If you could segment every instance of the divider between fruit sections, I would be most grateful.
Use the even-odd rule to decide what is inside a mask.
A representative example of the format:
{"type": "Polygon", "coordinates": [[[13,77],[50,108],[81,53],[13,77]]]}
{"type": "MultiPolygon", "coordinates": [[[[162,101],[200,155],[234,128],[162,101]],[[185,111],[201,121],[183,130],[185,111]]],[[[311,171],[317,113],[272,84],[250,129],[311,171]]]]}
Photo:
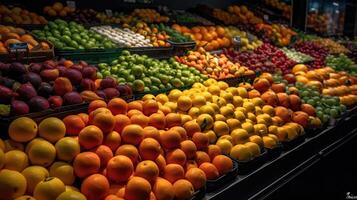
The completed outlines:
{"type": "Polygon", "coordinates": [[[163,59],[172,57],[174,54],[173,49],[175,48],[171,47],[140,47],[136,48],[126,48],[104,49],[100,49],[78,50],[55,50],[56,57],[70,59],[74,61],[85,60],[89,63],[94,64],[105,62],[111,62],[112,60],[120,55],[122,51],[127,50],[132,53],[143,55],[147,55],[153,58],[163,59]]]}

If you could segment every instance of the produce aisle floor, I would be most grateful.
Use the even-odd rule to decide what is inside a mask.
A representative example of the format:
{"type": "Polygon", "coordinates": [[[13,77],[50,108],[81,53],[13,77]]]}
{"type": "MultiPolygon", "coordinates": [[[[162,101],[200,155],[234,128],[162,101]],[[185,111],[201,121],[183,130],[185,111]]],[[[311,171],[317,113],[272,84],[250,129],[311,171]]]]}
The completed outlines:
{"type": "Polygon", "coordinates": [[[279,156],[256,170],[246,175],[239,175],[234,182],[223,186],[219,191],[207,194],[205,199],[305,199],[321,199],[324,197],[327,199],[345,199],[347,191],[352,195],[357,194],[357,170],[357,162],[350,156],[357,144],[357,130],[353,125],[357,119],[357,115],[355,112],[337,125],[338,126],[328,128],[314,137],[308,138],[303,143],[279,156]]]}

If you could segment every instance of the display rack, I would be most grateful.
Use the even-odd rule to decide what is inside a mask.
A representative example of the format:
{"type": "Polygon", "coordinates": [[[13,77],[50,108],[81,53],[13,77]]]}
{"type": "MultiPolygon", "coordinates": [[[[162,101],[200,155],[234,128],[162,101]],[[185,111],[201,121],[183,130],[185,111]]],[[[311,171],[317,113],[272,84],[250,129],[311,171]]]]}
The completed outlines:
{"type": "Polygon", "coordinates": [[[216,192],[207,193],[204,199],[209,200],[238,198],[239,199],[266,199],[270,197],[280,188],[289,183],[293,182],[295,178],[305,171],[308,170],[324,158],[329,156],[331,152],[340,147],[347,141],[357,137],[357,130],[354,126],[354,124],[357,119],[357,113],[354,109],[338,126],[331,126],[315,136],[307,139],[302,143],[289,151],[284,152],[276,158],[266,163],[262,166],[254,171],[246,175],[238,175],[234,181],[221,186],[216,192]]]}

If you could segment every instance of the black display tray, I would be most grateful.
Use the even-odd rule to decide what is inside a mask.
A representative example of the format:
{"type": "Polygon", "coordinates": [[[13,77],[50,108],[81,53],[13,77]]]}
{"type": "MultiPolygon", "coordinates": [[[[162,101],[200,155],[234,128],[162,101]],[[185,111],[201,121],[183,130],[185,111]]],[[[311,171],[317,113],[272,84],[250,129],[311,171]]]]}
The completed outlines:
{"type": "Polygon", "coordinates": [[[263,148],[262,147],[261,154],[257,157],[256,157],[249,161],[243,162],[245,161],[237,161],[238,163],[238,168],[239,166],[238,175],[247,174],[252,171],[256,169],[262,165],[267,161],[268,157],[268,152],[263,148]]]}
{"type": "Polygon", "coordinates": [[[211,192],[217,190],[225,184],[227,184],[234,180],[236,177],[238,173],[239,168],[238,163],[236,160],[231,158],[233,163],[233,167],[231,171],[224,175],[217,178],[218,179],[212,180],[207,180],[206,185],[206,190],[207,192],[211,192]]]}

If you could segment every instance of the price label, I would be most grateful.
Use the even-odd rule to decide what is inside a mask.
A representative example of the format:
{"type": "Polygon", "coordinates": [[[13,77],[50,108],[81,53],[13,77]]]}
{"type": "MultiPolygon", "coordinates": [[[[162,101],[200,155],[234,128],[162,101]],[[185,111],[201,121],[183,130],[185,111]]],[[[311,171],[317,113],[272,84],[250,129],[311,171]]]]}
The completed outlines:
{"type": "Polygon", "coordinates": [[[74,1],[66,1],[66,3],[69,8],[76,9],[76,2],[74,1]]]}
{"type": "Polygon", "coordinates": [[[269,16],[265,14],[264,15],[263,17],[265,21],[268,21],[269,20],[269,16]]]}
{"type": "Polygon", "coordinates": [[[105,11],[107,16],[111,17],[112,16],[113,16],[112,10],[110,9],[106,9],[105,11]]]}
{"type": "Polygon", "coordinates": [[[9,45],[10,52],[27,52],[28,50],[28,44],[26,43],[14,43],[9,45]]]}
{"type": "Polygon", "coordinates": [[[136,3],[136,0],[123,0],[124,2],[131,3],[136,3]]]}
{"type": "Polygon", "coordinates": [[[247,33],[247,37],[250,43],[254,41],[255,37],[253,34],[249,33],[247,33]]]}
{"type": "Polygon", "coordinates": [[[233,44],[236,46],[240,46],[241,44],[241,37],[239,36],[235,36],[233,39],[233,44]]]}

